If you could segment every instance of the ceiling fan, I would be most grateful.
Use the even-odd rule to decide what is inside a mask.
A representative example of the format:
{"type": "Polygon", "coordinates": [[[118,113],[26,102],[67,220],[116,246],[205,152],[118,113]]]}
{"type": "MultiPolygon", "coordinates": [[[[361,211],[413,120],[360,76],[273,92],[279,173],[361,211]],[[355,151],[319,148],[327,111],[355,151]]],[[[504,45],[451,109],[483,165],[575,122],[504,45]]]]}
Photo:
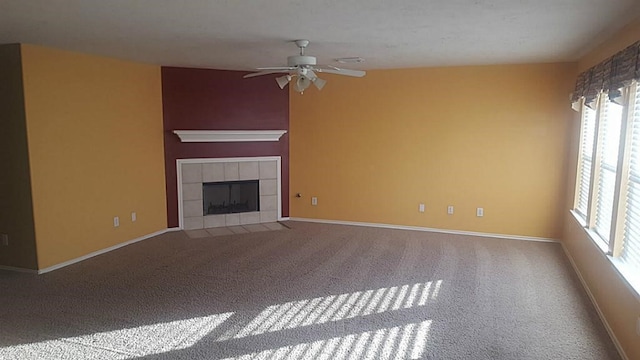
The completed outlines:
{"type": "MultiPolygon", "coordinates": [[[[299,49],[299,55],[288,56],[287,61],[287,66],[265,67],[257,68],[258,72],[250,73],[243,76],[243,78],[248,78],[270,74],[279,73],[285,73],[285,75],[275,78],[281,90],[285,88],[290,81],[295,80],[293,84],[295,91],[302,93],[312,84],[319,90],[323,88],[327,81],[318,77],[316,73],[327,73],[357,77],[363,77],[366,73],[365,71],[344,69],[329,65],[318,65],[314,56],[305,55],[305,49],[309,44],[309,40],[302,39],[293,41],[299,49]]],[[[349,58],[352,59],[358,59],[354,62],[361,62],[363,58],[349,58]]]]}

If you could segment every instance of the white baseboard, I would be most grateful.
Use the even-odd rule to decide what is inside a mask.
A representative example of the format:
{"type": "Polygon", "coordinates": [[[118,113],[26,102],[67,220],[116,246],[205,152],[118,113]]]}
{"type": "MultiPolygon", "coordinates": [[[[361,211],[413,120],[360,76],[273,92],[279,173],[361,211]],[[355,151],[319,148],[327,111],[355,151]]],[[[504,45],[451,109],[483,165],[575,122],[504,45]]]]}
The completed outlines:
{"type": "Polygon", "coordinates": [[[80,262],[99,255],[104,254],[122,247],[136,243],[162,234],[169,232],[182,230],[179,228],[168,228],[166,229],[160,230],[153,233],[142,236],[110,247],[87,254],[83,256],[66,261],[43,269],[36,270],[5,266],[0,266],[0,270],[5,270],[35,274],[43,274],[80,262]]]}
{"type": "Polygon", "coordinates": [[[595,298],[582,275],[575,262],[573,258],[567,249],[563,242],[561,244],[562,248],[572,267],[579,279],[583,287],[595,309],[609,336],[613,342],[618,352],[623,360],[629,360],[629,359],[610,326],[599,306],[595,298]]]}
{"type": "Polygon", "coordinates": [[[40,269],[36,272],[39,274],[43,274],[74,264],[99,255],[104,254],[117,249],[163,234],[169,231],[174,231],[176,230],[165,229],[149,234],[145,235],[104,249],[96,251],[80,257],[42,269],[40,269]]]}
{"type": "Polygon", "coordinates": [[[7,266],[0,265],[0,270],[5,270],[10,271],[23,273],[38,274],[38,271],[33,269],[29,269],[17,267],[7,266]]]}
{"type": "Polygon", "coordinates": [[[290,220],[294,221],[318,223],[346,225],[369,227],[394,229],[442,233],[458,235],[465,235],[487,237],[504,239],[545,242],[552,242],[556,243],[560,240],[549,238],[512,235],[477,232],[453,230],[422,227],[398,225],[378,223],[357,222],[319,219],[303,218],[291,217],[290,220]]]}

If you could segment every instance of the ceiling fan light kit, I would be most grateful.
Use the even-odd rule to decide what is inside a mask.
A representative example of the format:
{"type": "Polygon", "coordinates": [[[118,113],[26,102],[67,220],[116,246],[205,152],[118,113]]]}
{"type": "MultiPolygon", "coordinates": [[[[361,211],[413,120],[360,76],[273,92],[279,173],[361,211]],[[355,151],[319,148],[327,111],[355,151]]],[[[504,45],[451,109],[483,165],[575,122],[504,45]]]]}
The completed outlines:
{"type": "Polygon", "coordinates": [[[276,78],[276,81],[281,89],[284,89],[292,78],[292,76],[290,75],[285,75],[276,78]]]}
{"type": "MultiPolygon", "coordinates": [[[[302,93],[312,84],[320,91],[326,84],[326,80],[319,78],[315,73],[328,73],[356,77],[363,77],[366,73],[365,71],[344,69],[329,65],[317,65],[317,61],[316,57],[303,54],[305,49],[309,44],[309,40],[296,40],[294,41],[299,50],[299,55],[287,56],[287,66],[266,67],[258,68],[258,72],[247,74],[242,77],[248,78],[270,74],[283,73],[288,74],[276,78],[276,82],[281,89],[285,88],[287,84],[295,79],[293,86],[295,91],[302,93]]],[[[352,58],[347,58],[335,59],[338,61],[348,59],[353,59],[350,61],[343,61],[357,63],[365,60],[357,56],[352,58]]]]}
{"type": "Polygon", "coordinates": [[[297,79],[294,87],[295,91],[302,93],[310,86],[311,82],[307,77],[301,76],[297,78],[297,79]]]}
{"type": "Polygon", "coordinates": [[[313,80],[313,84],[315,85],[318,90],[322,90],[322,89],[325,85],[326,84],[326,80],[317,77],[315,78],[317,79],[313,80]]]}

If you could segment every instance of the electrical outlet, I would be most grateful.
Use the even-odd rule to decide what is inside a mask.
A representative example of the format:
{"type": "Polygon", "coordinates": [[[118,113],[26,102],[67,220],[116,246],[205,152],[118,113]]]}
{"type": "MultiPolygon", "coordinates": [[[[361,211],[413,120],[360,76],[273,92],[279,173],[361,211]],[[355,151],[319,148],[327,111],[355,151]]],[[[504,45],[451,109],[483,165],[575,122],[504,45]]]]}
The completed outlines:
{"type": "Polygon", "coordinates": [[[452,205],[448,206],[447,211],[448,214],[450,215],[454,214],[454,206],[450,206],[452,205]]]}
{"type": "Polygon", "coordinates": [[[113,226],[115,227],[119,227],[119,216],[118,218],[117,216],[113,218],[113,226]]]}
{"type": "Polygon", "coordinates": [[[131,221],[134,222],[137,220],[137,216],[136,212],[132,212],[131,215],[131,221]]]}
{"type": "Polygon", "coordinates": [[[419,212],[424,213],[425,211],[425,204],[421,203],[420,205],[419,203],[419,212]]]}
{"type": "Polygon", "coordinates": [[[0,246],[8,246],[9,244],[9,238],[8,234],[0,234],[0,246]]]}
{"type": "Polygon", "coordinates": [[[479,217],[483,217],[484,213],[483,208],[479,207],[480,208],[477,208],[476,216],[479,217]]]}
{"type": "Polygon", "coordinates": [[[311,205],[316,206],[318,205],[318,201],[317,197],[312,197],[311,200],[311,205]]]}

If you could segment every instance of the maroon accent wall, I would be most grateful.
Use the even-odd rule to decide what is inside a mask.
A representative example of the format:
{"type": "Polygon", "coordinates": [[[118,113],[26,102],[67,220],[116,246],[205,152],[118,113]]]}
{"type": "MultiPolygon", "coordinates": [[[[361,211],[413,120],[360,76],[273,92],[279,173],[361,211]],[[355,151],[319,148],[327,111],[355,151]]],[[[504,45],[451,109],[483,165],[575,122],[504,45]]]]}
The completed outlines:
{"type": "Polygon", "coordinates": [[[246,72],[218,70],[162,67],[162,81],[167,207],[168,227],[178,227],[178,217],[176,159],[270,156],[282,156],[282,216],[289,216],[289,133],[284,134],[278,142],[199,143],[182,143],[172,130],[289,130],[289,96],[287,90],[281,90],[271,75],[245,79],[241,78],[246,72]]]}

